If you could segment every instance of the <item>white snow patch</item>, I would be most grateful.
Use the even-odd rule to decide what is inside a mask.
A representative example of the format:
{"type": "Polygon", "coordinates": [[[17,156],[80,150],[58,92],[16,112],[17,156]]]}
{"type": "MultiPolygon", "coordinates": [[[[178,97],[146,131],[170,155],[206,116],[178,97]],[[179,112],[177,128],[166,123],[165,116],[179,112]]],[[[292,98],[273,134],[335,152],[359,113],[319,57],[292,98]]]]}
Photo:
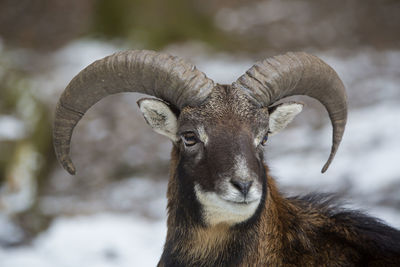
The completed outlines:
{"type": "Polygon", "coordinates": [[[296,147],[288,154],[271,157],[270,163],[274,172],[282,184],[292,186],[296,185],[307,186],[311,189],[336,190],[347,182],[347,178],[360,193],[372,193],[392,183],[400,182],[400,166],[398,162],[400,158],[400,138],[398,138],[400,131],[400,108],[397,103],[388,103],[384,105],[379,105],[350,112],[347,126],[343,140],[333,163],[325,175],[318,172],[328,156],[330,149],[331,126],[327,125],[320,131],[315,131],[311,136],[299,129],[291,129],[285,134],[272,141],[276,147],[274,149],[279,150],[279,146],[288,146],[300,139],[304,139],[300,147],[296,147]],[[307,149],[311,149],[311,151],[304,153],[307,149]],[[323,150],[316,150],[322,146],[323,150]],[[306,177],[299,180],[299,176],[306,177]]]}
{"type": "Polygon", "coordinates": [[[15,140],[20,139],[24,137],[26,133],[24,123],[20,120],[14,117],[15,116],[0,115],[0,141],[11,140],[15,140]]]}
{"type": "Polygon", "coordinates": [[[0,266],[5,267],[19,267],[23,266],[36,267],[74,267],[78,266],[107,267],[155,266],[161,256],[163,243],[166,235],[166,227],[164,221],[151,222],[139,217],[114,214],[100,214],[88,216],[59,218],[51,225],[50,229],[42,234],[36,239],[31,247],[23,247],[16,249],[6,249],[0,250],[0,266]]]}
{"type": "Polygon", "coordinates": [[[233,57],[227,55],[221,54],[219,55],[215,55],[212,57],[208,57],[200,59],[196,61],[196,66],[210,78],[216,82],[222,84],[230,84],[235,81],[249,69],[255,62],[247,59],[233,57]]]}

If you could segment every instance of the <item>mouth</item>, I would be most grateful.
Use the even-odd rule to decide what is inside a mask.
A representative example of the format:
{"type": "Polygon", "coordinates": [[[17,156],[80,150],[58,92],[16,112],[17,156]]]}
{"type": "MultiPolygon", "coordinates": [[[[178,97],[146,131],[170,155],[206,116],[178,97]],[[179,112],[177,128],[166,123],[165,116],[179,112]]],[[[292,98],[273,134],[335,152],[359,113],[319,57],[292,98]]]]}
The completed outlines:
{"type": "Polygon", "coordinates": [[[253,200],[246,199],[238,201],[224,198],[225,197],[220,197],[222,200],[232,204],[243,206],[249,205],[254,203],[258,201],[258,199],[251,199],[253,200]]]}

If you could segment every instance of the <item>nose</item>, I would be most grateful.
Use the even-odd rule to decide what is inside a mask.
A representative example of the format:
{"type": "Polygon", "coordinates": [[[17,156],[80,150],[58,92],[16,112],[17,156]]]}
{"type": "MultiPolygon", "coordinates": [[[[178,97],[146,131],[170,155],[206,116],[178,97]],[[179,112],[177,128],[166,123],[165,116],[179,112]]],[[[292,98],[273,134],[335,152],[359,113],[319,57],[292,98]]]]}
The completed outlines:
{"type": "Polygon", "coordinates": [[[245,181],[237,179],[231,179],[230,181],[232,185],[246,197],[253,182],[254,181],[245,181]]]}

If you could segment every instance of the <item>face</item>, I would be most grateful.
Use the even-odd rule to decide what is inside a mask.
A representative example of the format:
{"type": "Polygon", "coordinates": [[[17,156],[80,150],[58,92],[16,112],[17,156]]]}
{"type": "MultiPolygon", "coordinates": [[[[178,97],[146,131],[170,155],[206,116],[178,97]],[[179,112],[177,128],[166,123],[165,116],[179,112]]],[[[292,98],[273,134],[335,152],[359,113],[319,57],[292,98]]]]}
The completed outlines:
{"type": "Polygon", "coordinates": [[[214,225],[220,223],[234,224],[242,222],[250,218],[255,212],[260,203],[264,191],[265,170],[263,164],[263,145],[266,141],[268,129],[268,110],[256,108],[244,97],[232,94],[224,90],[214,93],[210,100],[200,107],[183,109],[179,117],[177,133],[179,137],[180,163],[186,175],[185,179],[190,181],[194,193],[202,208],[203,219],[207,224],[214,225]]]}
{"type": "MultiPolygon", "coordinates": [[[[263,163],[263,149],[270,131],[271,117],[276,118],[280,121],[287,120],[274,111],[274,116],[270,116],[268,108],[260,108],[250,102],[243,93],[233,91],[230,87],[221,87],[215,89],[207,101],[199,107],[187,107],[182,110],[177,118],[163,102],[138,103],[146,120],[156,131],[169,137],[175,144],[179,151],[179,168],[177,179],[184,189],[195,195],[196,200],[200,204],[202,219],[207,225],[215,225],[220,223],[235,224],[243,222],[252,217],[256,212],[266,191],[266,175],[263,163]]],[[[274,121],[272,125],[278,125],[274,121]]],[[[280,110],[280,107],[273,110],[280,110]]]]}

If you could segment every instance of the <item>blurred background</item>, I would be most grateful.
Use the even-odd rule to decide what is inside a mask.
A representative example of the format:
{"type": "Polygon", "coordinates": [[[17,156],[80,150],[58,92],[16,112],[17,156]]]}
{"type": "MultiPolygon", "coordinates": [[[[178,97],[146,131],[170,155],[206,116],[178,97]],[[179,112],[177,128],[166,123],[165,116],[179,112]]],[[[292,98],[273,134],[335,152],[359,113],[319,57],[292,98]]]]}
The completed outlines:
{"type": "Polygon", "coordinates": [[[177,55],[196,65],[218,83],[231,83],[258,60],[289,51],[305,51],[319,56],[335,69],[347,87],[349,99],[349,120],[343,141],[335,160],[326,174],[320,174],[320,170],[328,156],[331,143],[331,126],[326,112],[320,104],[308,98],[298,98],[308,105],[289,128],[279,135],[271,138],[265,150],[267,161],[283,192],[288,195],[303,194],[314,191],[335,192],[343,197],[347,206],[362,209],[400,229],[400,73],[400,2],[396,0],[307,1],[303,0],[168,0],[35,0],[0,0],[0,265],[5,267],[102,266],[155,266],[161,254],[166,231],[166,190],[170,144],[167,139],[152,132],[141,117],[135,103],[140,95],[126,94],[110,96],[89,110],[74,132],[71,152],[78,171],[77,176],[69,176],[57,163],[53,152],[51,132],[54,108],[58,98],[69,81],[83,68],[94,61],[117,51],[132,49],[152,49],[177,55]]]}

